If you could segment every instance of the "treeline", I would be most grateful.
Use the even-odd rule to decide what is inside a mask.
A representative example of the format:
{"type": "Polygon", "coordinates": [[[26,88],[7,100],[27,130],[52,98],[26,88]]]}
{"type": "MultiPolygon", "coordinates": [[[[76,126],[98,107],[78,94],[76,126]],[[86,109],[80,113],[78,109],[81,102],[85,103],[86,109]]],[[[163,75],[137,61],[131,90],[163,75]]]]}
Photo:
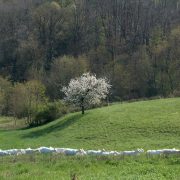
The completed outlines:
{"type": "Polygon", "coordinates": [[[45,87],[40,81],[34,80],[29,81],[25,83],[18,83],[14,84],[14,85],[6,79],[0,77],[0,82],[1,86],[0,91],[0,115],[9,116],[13,116],[15,121],[14,122],[16,126],[16,123],[17,119],[24,119],[27,126],[36,126],[44,124],[52,121],[66,114],[75,110],[76,109],[72,109],[59,100],[59,101],[50,102],[50,100],[46,95],[45,91],[46,91],[45,87]]]}
{"type": "Polygon", "coordinates": [[[167,96],[171,94],[179,95],[180,89],[180,0],[58,0],[54,1],[40,0],[0,0],[0,75],[9,80],[11,84],[24,83],[31,80],[36,80],[42,83],[46,90],[45,94],[51,100],[56,100],[64,97],[60,89],[68,83],[70,79],[80,75],[85,72],[91,72],[97,74],[98,77],[105,77],[109,78],[112,85],[111,100],[117,100],[156,96],[167,96]]]}

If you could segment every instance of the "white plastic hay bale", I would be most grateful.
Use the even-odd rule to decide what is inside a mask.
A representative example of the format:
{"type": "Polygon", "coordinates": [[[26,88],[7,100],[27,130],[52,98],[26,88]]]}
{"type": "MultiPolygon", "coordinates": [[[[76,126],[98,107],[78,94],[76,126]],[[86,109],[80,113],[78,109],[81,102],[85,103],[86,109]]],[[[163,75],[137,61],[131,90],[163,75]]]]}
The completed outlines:
{"type": "Polygon", "coordinates": [[[87,153],[84,149],[79,149],[76,154],[77,155],[83,156],[88,154],[87,153]]]}
{"type": "Polygon", "coordinates": [[[161,150],[163,151],[163,154],[180,154],[180,150],[178,150],[174,148],[175,149],[165,149],[161,150]]]}
{"type": "Polygon", "coordinates": [[[18,150],[18,151],[16,155],[22,155],[26,154],[26,153],[25,149],[22,149],[18,150]]]}
{"type": "Polygon", "coordinates": [[[68,148],[55,148],[55,151],[56,153],[65,154],[65,150],[68,148]]]}
{"type": "Polygon", "coordinates": [[[20,153],[22,154],[26,154],[26,150],[24,149],[20,149],[20,153]]]}
{"type": "Polygon", "coordinates": [[[174,148],[175,149],[168,149],[154,150],[149,150],[147,151],[147,155],[158,155],[167,154],[165,155],[169,154],[167,155],[174,154],[180,154],[180,150],[178,150],[174,148]]]}
{"type": "Polygon", "coordinates": [[[19,149],[8,149],[10,150],[5,150],[8,154],[9,155],[16,155],[22,151],[19,149]]]}
{"type": "Polygon", "coordinates": [[[102,149],[100,155],[105,156],[106,156],[110,155],[110,152],[109,152],[104,149],[102,149]]]}
{"type": "Polygon", "coordinates": [[[55,149],[51,147],[47,148],[49,147],[42,147],[38,148],[38,151],[41,153],[51,153],[55,152],[55,149]]]}
{"type": "MultiPolygon", "coordinates": [[[[79,149],[61,148],[45,147],[41,147],[37,149],[26,148],[28,149],[17,149],[1,150],[0,148],[0,156],[13,155],[34,154],[33,153],[37,152],[42,153],[58,153],[68,155],[73,155],[71,156],[78,155],[88,155],[107,156],[116,156],[120,155],[125,156],[136,156],[141,154],[145,152],[144,151],[143,149],[139,149],[131,151],[124,151],[120,152],[114,151],[106,151],[105,149],[101,150],[89,150],[85,151],[84,149],[79,149]]],[[[173,148],[175,149],[167,149],[153,150],[149,150],[145,153],[150,156],[153,155],[159,155],[166,154],[164,155],[176,154],[180,154],[180,150],[173,148]]]]}
{"type": "Polygon", "coordinates": [[[147,153],[147,155],[160,155],[164,152],[161,150],[148,150],[147,153]]]}
{"type": "Polygon", "coordinates": [[[101,155],[102,153],[102,151],[101,150],[95,151],[97,150],[88,150],[87,153],[89,155],[101,155]]]}
{"type": "Polygon", "coordinates": [[[106,156],[113,155],[111,153],[107,151],[103,151],[102,153],[101,151],[101,155],[106,156]]]}
{"type": "Polygon", "coordinates": [[[36,149],[26,148],[28,149],[24,149],[26,155],[27,154],[32,154],[36,152],[38,150],[36,149]]]}
{"type": "Polygon", "coordinates": [[[64,150],[65,155],[77,155],[75,154],[79,151],[77,149],[73,149],[67,148],[66,150],[65,148],[65,152],[64,150]]]}
{"type": "Polygon", "coordinates": [[[117,157],[118,156],[122,156],[123,154],[123,152],[116,152],[117,157]]]}
{"type": "Polygon", "coordinates": [[[136,156],[141,154],[145,152],[144,151],[143,149],[136,149],[138,150],[130,151],[124,151],[121,153],[125,156],[136,156]]]}
{"type": "Polygon", "coordinates": [[[115,151],[110,151],[110,155],[117,156],[119,155],[119,152],[115,151]]]}
{"type": "Polygon", "coordinates": [[[4,156],[9,155],[6,151],[0,150],[0,156],[4,156]]]}

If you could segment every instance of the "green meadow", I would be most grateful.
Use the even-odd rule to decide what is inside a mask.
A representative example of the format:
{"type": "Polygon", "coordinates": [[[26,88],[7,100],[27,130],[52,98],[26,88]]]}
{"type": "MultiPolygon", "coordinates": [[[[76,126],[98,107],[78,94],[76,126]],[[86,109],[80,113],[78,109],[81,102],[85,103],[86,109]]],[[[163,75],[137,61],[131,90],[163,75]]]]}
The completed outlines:
{"type": "MultiPolygon", "coordinates": [[[[14,120],[11,118],[0,117],[0,149],[25,148],[36,148],[42,146],[62,147],[90,149],[97,149],[115,150],[119,151],[124,150],[133,150],[139,148],[146,150],[151,149],[174,148],[180,148],[180,98],[173,98],[171,99],[163,99],[146,101],[142,101],[130,103],[119,103],[108,106],[87,111],[84,116],[79,112],[70,114],[64,117],[43,126],[30,129],[21,127],[22,121],[17,122],[19,128],[13,128],[14,120]]],[[[0,157],[0,179],[89,179],[176,179],[180,179],[180,156],[158,157],[147,158],[146,156],[128,158],[116,157],[66,157],[59,155],[25,155],[27,156],[5,157],[0,157]]]]}

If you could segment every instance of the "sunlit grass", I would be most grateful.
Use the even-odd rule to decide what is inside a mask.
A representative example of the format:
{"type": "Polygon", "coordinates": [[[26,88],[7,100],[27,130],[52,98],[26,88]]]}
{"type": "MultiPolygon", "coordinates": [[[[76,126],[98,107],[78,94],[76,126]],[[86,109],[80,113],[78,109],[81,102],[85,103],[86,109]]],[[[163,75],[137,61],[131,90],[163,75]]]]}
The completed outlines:
{"type": "MultiPolygon", "coordinates": [[[[12,121],[10,119],[6,122],[4,118],[0,118],[0,149],[19,148],[34,148],[42,146],[65,147],[75,148],[94,149],[119,150],[130,150],[139,148],[148,149],[173,148],[180,148],[180,98],[166,99],[128,103],[117,104],[110,106],[91,110],[86,112],[84,116],[79,113],[70,114],[44,126],[31,129],[25,129],[9,130],[1,128],[3,124],[12,121]]],[[[69,179],[74,176],[80,179],[156,179],[178,179],[180,176],[180,156],[172,157],[164,157],[148,158],[144,156],[139,157],[122,159],[121,157],[98,158],[96,157],[65,157],[58,155],[34,155],[32,156],[6,157],[0,158],[0,179],[69,179]]]]}
{"type": "Polygon", "coordinates": [[[149,149],[156,148],[154,149],[163,148],[180,148],[180,98],[173,99],[166,99],[128,103],[118,104],[107,107],[87,111],[84,116],[79,113],[71,114],[44,126],[32,129],[16,130],[5,130],[0,129],[0,136],[1,148],[22,148],[31,147],[33,148],[41,146],[69,147],[73,148],[96,149],[100,149],[104,148],[108,150],[125,150],[139,148],[149,149]]]}
{"type": "Polygon", "coordinates": [[[0,160],[0,179],[39,179],[53,179],[65,179],[69,180],[73,177],[83,180],[102,179],[147,179],[155,180],[157,179],[178,180],[180,173],[180,157],[170,157],[166,158],[162,157],[148,158],[143,156],[141,157],[132,157],[134,158],[127,157],[124,159],[120,157],[67,157],[59,155],[27,155],[25,156],[7,157],[0,160]]]}

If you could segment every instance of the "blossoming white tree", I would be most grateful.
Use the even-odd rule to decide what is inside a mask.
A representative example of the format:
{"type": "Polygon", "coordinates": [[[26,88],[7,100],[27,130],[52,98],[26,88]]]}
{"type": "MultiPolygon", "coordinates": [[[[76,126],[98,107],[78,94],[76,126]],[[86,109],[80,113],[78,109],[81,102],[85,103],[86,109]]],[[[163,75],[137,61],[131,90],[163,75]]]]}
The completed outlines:
{"type": "Polygon", "coordinates": [[[81,76],[81,77],[73,79],[72,79],[67,87],[63,87],[62,91],[63,91],[66,97],[65,96],[65,101],[76,105],[81,107],[82,113],[83,114],[84,114],[85,108],[91,105],[96,105],[100,103],[103,98],[104,100],[107,96],[111,87],[106,78],[101,78],[97,79],[95,75],[91,75],[90,73],[86,73],[81,76]]]}

